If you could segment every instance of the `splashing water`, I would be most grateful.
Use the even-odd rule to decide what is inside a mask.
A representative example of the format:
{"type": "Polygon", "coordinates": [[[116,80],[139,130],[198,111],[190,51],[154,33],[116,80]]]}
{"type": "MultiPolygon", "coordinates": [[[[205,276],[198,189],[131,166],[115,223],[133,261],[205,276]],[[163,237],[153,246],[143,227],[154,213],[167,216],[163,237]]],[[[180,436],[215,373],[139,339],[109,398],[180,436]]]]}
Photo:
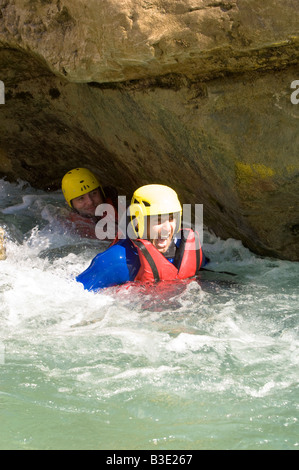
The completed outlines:
{"type": "Polygon", "coordinates": [[[223,241],[206,232],[204,249],[211,260],[209,269],[237,273],[235,277],[204,272],[199,278],[170,284],[159,284],[147,289],[130,285],[106,289],[97,294],[87,292],[73,278],[86,268],[95,254],[107,248],[107,244],[96,240],[83,240],[64,232],[56,221],[55,215],[64,205],[60,192],[50,194],[35,190],[25,183],[12,184],[0,179],[0,226],[4,226],[7,234],[7,259],[0,262],[1,329],[0,334],[0,449],[277,449],[296,449],[298,445],[298,315],[299,305],[298,286],[299,264],[255,256],[234,239],[223,241]]]}

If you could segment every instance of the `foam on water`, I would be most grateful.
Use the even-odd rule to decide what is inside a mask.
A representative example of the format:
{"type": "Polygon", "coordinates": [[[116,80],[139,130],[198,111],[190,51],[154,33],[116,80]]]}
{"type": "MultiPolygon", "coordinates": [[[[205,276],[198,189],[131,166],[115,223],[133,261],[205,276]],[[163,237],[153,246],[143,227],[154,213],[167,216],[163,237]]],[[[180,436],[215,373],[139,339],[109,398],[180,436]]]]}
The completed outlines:
{"type": "Polygon", "coordinates": [[[132,285],[107,289],[98,294],[86,292],[74,277],[86,268],[94,255],[108,246],[104,242],[82,240],[64,232],[57,222],[56,215],[64,205],[60,193],[46,193],[34,190],[26,183],[11,184],[2,180],[0,184],[0,225],[5,227],[8,235],[6,260],[0,262],[0,300],[1,304],[0,357],[0,448],[167,449],[213,449],[228,448],[295,449],[298,445],[298,281],[299,267],[297,263],[257,257],[235,240],[221,240],[209,233],[205,232],[205,250],[211,259],[210,270],[235,272],[237,276],[203,273],[199,278],[169,285],[156,285],[149,289],[132,285]]]}

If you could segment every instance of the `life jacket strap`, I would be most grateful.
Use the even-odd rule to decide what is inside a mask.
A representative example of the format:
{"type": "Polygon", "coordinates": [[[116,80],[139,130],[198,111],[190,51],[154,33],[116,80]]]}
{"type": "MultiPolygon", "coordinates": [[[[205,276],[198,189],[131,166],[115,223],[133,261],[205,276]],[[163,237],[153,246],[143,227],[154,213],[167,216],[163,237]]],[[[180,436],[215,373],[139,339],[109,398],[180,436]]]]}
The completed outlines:
{"type": "MultiPolygon", "coordinates": [[[[176,252],[173,265],[174,264],[178,270],[179,271],[181,270],[180,269],[184,254],[187,240],[190,234],[190,229],[182,229],[181,232],[181,242],[179,247],[176,252]]],[[[198,232],[194,231],[193,232],[195,239],[195,243],[196,265],[196,273],[200,270],[201,262],[201,248],[199,236],[198,232]]]]}
{"type": "Polygon", "coordinates": [[[160,281],[160,277],[159,274],[158,269],[152,257],[144,244],[138,240],[134,240],[134,243],[140,250],[149,264],[153,274],[155,282],[156,281],[160,281]]]}

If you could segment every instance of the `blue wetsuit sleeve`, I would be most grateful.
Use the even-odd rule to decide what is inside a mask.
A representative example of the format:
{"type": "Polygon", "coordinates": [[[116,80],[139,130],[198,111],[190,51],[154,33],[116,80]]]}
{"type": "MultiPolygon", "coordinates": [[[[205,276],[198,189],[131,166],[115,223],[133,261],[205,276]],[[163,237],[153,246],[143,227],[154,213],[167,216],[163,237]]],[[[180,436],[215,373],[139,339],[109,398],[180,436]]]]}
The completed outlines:
{"type": "Polygon", "coordinates": [[[105,251],[97,255],[92,261],[89,267],[84,272],[77,276],[76,280],[81,283],[82,283],[85,289],[91,291],[96,291],[102,288],[123,284],[123,283],[134,280],[140,267],[140,263],[137,250],[129,239],[125,239],[118,242],[110,247],[105,251]]]}

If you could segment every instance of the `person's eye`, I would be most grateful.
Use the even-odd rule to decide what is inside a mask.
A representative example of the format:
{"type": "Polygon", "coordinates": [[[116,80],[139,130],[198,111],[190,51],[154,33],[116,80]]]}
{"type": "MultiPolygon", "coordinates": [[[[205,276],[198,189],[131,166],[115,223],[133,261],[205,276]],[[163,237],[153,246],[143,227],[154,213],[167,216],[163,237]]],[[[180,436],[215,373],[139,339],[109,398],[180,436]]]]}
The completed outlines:
{"type": "Polygon", "coordinates": [[[164,224],[166,222],[171,222],[173,219],[172,215],[167,215],[169,214],[162,216],[159,223],[162,224],[164,224]]]}

